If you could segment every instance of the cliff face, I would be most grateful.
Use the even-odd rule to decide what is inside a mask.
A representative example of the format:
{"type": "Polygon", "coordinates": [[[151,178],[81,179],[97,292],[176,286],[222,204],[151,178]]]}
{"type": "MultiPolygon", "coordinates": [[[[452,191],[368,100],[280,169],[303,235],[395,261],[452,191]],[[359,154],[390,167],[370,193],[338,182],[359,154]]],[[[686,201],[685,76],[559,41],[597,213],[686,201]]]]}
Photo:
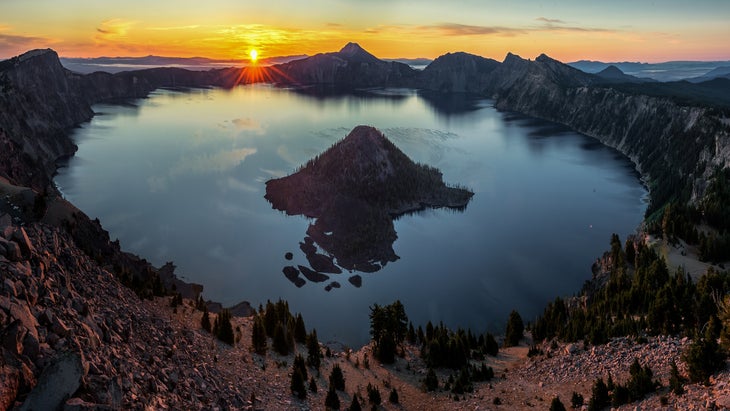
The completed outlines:
{"type": "Polygon", "coordinates": [[[718,110],[681,105],[670,99],[624,93],[607,86],[593,85],[596,81],[584,73],[574,78],[566,66],[554,61],[538,61],[523,61],[517,64],[523,74],[508,82],[494,81],[504,87],[494,89],[495,105],[498,109],[513,111],[567,125],[577,131],[596,138],[604,144],[614,147],[632,159],[651,190],[652,200],[648,213],[673,199],[696,200],[702,197],[707,180],[715,167],[730,167],[730,129],[718,110]]]}
{"type": "Polygon", "coordinates": [[[146,97],[152,90],[161,87],[192,87],[209,86],[232,87],[240,80],[239,69],[223,69],[198,72],[172,68],[151,69],[113,74],[100,72],[84,75],[73,73],[62,66],[55,50],[32,50],[17,57],[0,62],[0,147],[4,148],[0,153],[0,175],[17,184],[31,187],[38,191],[53,190],[50,177],[55,171],[57,158],[74,154],[76,147],[68,136],[69,129],[90,119],[94,115],[91,105],[100,101],[146,97]]]}
{"type": "Polygon", "coordinates": [[[55,158],[73,153],[76,146],[64,135],[66,130],[81,122],[88,120],[93,113],[81,90],[81,77],[69,72],[62,67],[55,52],[51,50],[35,50],[0,63],[0,142],[10,150],[0,154],[5,165],[4,176],[42,190],[48,181],[45,177],[55,172],[55,158]],[[31,170],[32,174],[24,177],[25,170],[31,170]]]}
{"type": "Polygon", "coordinates": [[[482,93],[489,88],[489,75],[501,65],[497,61],[462,52],[457,52],[440,56],[425,68],[419,77],[418,83],[420,87],[443,92],[461,92],[482,93]]]}

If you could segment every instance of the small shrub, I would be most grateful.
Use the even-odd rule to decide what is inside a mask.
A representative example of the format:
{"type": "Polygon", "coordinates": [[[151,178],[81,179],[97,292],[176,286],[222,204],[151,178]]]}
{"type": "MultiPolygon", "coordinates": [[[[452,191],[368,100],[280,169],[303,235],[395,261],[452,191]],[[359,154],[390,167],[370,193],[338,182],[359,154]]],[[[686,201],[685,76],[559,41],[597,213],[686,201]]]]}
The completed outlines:
{"type": "Polygon", "coordinates": [[[396,388],[392,388],[392,389],[389,395],[389,402],[394,404],[398,404],[399,402],[399,397],[396,388]]]}
{"type": "Polygon", "coordinates": [[[562,402],[560,401],[559,397],[554,397],[551,402],[550,409],[548,410],[553,411],[566,411],[566,409],[562,402]]]}

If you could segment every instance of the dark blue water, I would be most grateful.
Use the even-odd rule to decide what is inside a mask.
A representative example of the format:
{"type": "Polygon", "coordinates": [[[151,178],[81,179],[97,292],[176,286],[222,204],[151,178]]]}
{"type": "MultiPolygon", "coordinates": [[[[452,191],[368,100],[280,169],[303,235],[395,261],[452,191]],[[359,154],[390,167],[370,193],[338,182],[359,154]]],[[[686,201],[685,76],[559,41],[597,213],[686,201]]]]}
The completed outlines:
{"type": "Polygon", "coordinates": [[[227,90],[157,91],[148,98],[127,106],[96,105],[97,116],[74,134],[80,150],[55,179],[65,196],[93,218],[97,217],[124,248],[159,264],[174,260],[181,278],[205,284],[204,296],[231,305],[245,299],[255,306],[269,299],[287,299],[293,311],[302,312],[308,327],[316,327],[322,340],[333,339],[355,346],[368,341],[368,306],[401,300],[415,325],[442,321],[448,326],[500,332],[510,310],[517,309],[528,322],[555,296],[574,294],[590,276],[590,265],[608,246],[611,233],[631,234],[641,221],[647,198],[630,161],[593,140],[550,123],[495,111],[489,101],[456,96],[420,95],[414,90],[383,90],[326,96],[258,85],[227,90]],[[394,221],[398,237],[392,248],[400,258],[375,273],[346,273],[329,276],[343,287],[326,292],[323,283],[310,283],[298,288],[281,273],[285,265],[307,264],[299,245],[311,221],[274,210],[264,198],[266,179],[286,175],[361,124],[376,126],[412,159],[440,168],[447,182],[465,185],[476,193],[465,211],[431,210],[394,221]],[[351,274],[361,274],[363,284],[359,289],[346,281],[351,274]],[[293,252],[294,261],[285,261],[285,252],[293,252]]]}

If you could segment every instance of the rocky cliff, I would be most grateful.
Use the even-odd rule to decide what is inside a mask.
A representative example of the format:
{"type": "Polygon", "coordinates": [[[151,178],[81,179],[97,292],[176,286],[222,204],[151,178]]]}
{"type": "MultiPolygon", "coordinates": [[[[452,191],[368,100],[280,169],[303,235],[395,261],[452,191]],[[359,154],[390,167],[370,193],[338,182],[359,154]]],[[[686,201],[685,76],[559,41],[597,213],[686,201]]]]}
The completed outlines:
{"type": "MultiPolygon", "coordinates": [[[[512,63],[523,74],[509,77],[495,70],[492,93],[497,109],[517,112],[567,125],[577,131],[596,138],[604,144],[615,148],[633,160],[651,191],[651,202],[648,215],[671,200],[696,201],[702,197],[709,177],[716,167],[730,167],[730,128],[723,111],[714,108],[683,104],[669,97],[658,97],[624,92],[602,83],[593,76],[581,72],[546,57],[531,61],[524,60],[512,63]]],[[[498,70],[509,69],[503,65],[498,70]]]]}

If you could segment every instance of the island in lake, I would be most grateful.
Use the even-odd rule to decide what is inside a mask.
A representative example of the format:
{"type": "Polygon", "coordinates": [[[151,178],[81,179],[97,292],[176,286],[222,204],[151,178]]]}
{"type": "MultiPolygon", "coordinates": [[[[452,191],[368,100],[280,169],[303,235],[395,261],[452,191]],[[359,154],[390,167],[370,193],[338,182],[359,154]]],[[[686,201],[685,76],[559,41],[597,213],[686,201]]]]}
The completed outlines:
{"type": "MultiPolygon", "coordinates": [[[[427,165],[415,163],[374,127],[357,126],[342,140],[308,162],[292,175],[266,181],[266,198],[274,208],[292,215],[303,215],[316,220],[308,228],[300,247],[311,267],[290,265],[282,269],[287,278],[299,288],[306,283],[299,273],[312,282],[326,282],[330,280],[329,274],[341,274],[342,270],[366,272],[374,272],[399,258],[392,248],[397,235],[392,221],[397,217],[429,208],[465,209],[473,194],[469,189],[444,184],[441,171],[427,165]]],[[[347,280],[358,288],[363,280],[356,273],[347,280]]],[[[339,281],[332,281],[326,286],[327,290],[340,287],[339,281]]]]}

